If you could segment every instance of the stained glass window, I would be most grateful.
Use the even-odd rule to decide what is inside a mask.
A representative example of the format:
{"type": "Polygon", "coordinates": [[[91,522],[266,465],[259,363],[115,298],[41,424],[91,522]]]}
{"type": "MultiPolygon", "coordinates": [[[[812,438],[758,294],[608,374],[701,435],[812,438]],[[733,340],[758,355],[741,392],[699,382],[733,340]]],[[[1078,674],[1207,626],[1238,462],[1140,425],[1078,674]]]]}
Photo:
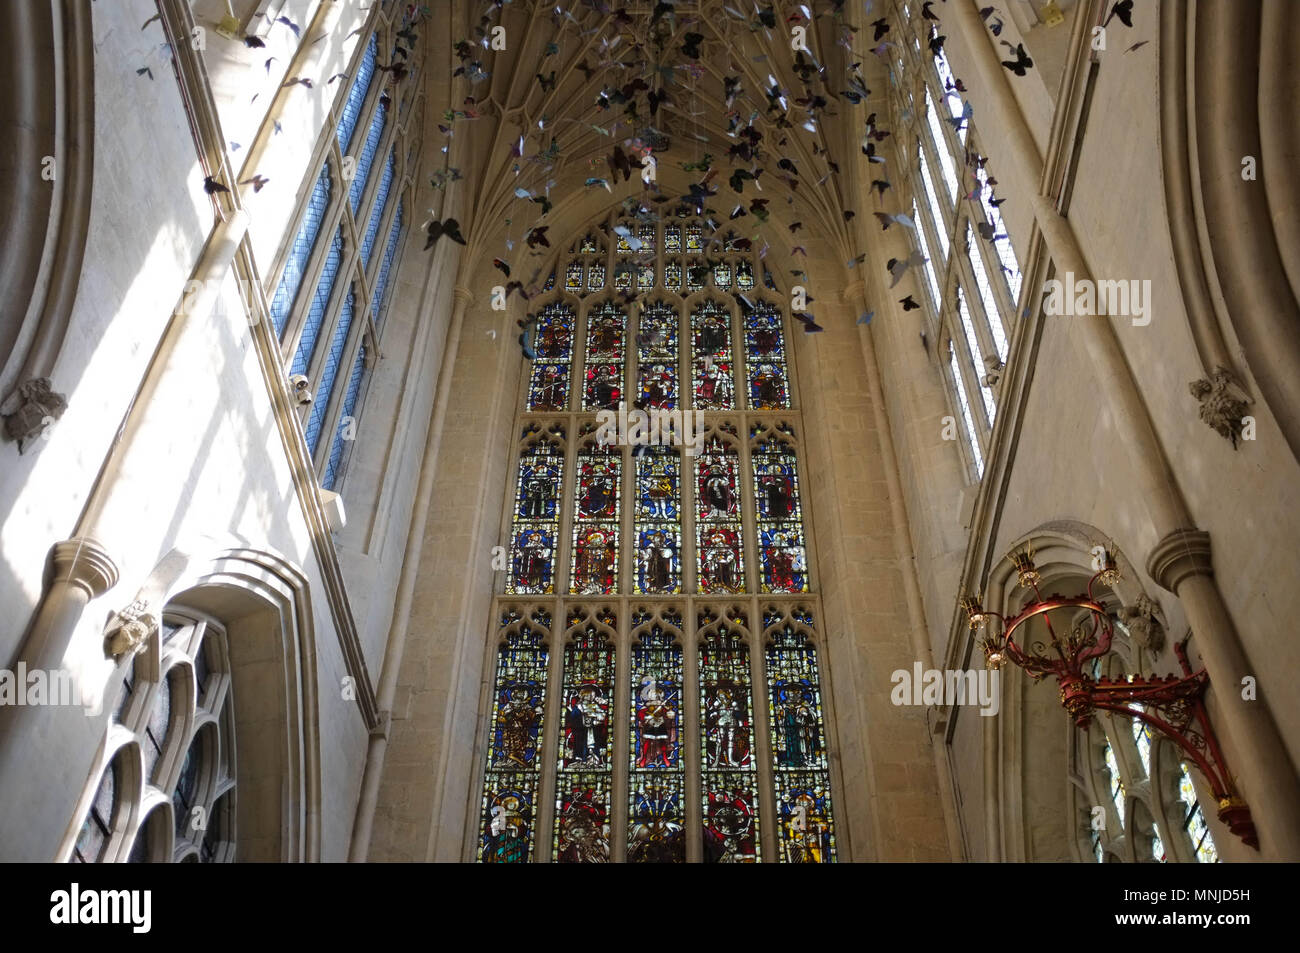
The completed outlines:
{"type": "Polygon", "coordinates": [[[950,240],[946,216],[940,206],[924,148],[918,144],[918,166],[921,176],[922,184],[935,233],[938,239],[943,259],[946,260],[949,254],[950,240]]]}
{"type": "Polygon", "coordinates": [[[611,302],[605,302],[594,307],[587,313],[586,372],[583,404],[585,410],[616,409],[623,398],[623,387],[626,321],[626,313],[611,302]]]}
{"type": "Polygon", "coordinates": [[[714,300],[705,300],[696,306],[691,316],[692,352],[692,383],[695,409],[703,410],[730,410],[735,408],[731,315],[726,307],[714,300]]]}
{"type": "MultiPolygon", "coordinates": [[[[958,286],[956,294],[958,314],[965,338],[971,362],[970,368],[978,378],[984,365],[984,359],[972,318],[967,303],[964,290],[958,286]]],[[[996,407],[992,389],[987,386],[981,386],[980,391],[989,427],[993,427],[996,417],[996,407]]]]}
{"type": "Polygon", "coordinates": [[[968,221],[966,235],[968,256],[989,330],[993,340],[998,357],[1004,364],[1008,354],[1008,345],[1001,316],[984,266],[983,259],[974,231],[968,221]]]}
{"type": "Polygon", "coordinates": [[[511,556],[507,591],[513,593],[550,593],[554,591],[554,578],[559,527],[559,505],[564,456],[562,427],[553,427],[544,434],[537,425],[524,429],[523,438],[530,443],[521,454],[518,469],[518,485],[513,518],[511,556]]]}
{"type": "Polygon", "coordinates": [[[1106,778],[1109,788],[1108,792],[1117,813],[1121,826],[1125,823],[1126,799],[1126,792],[1120,774],[1116,756],[1108,741],[1103,750],[1102,758],[1106,769],[1106,778]]]}
{"type": "Polygon", "coordinates": [[[765,592],[803,592],[808,590],[807,561],[804,540],[797,465],[794,450],[787,438],[793,436],[788,427],[771,428],[757,423],[751,431],[752,445],[751,458],[754,480],[761,574],[761,589],[765,592]]]}
{"type": "MultiPolygon", "coordinates": [[[[781,626],[781,612],[770,608],[765,614],[765,627],[778,626],[769,636],[766,655],[771,744],[777,803],[778,834],[784,861],[794,863],[827,863],[834,859],[834,832],[831,811],[830,788],[816,649],[805,632],[788,622],[781,626]]],[[[811,627],[812,618],[805,610],[795,609],[793,622],[801,627],[811,627]]]]}
{"type": "Polygon", "coordinates": [[[355,416],[362,383],[365,375],[367,350],[364,344],[360,347],[351,372],[341,411],[341,417],[334,438],[324,474],[322,478],[322,486],[326,489],[335,489],[346,445],[352,438],[351,434],[355,427],[355,416]]]}
{"type": "Polygon", "coordinates": [[[670,409],[678,405],[678,314],[672,306],[661,300],[645,306],[641,312],[636,343],[638,366],[637,378],[639,398],[643,406],[670,409]]]}
{"type": "Polygon", "coordinates": [[[349,287],[327,353],[305,430],[308,446],[314,455],[317,446],[335,385],[341,368],[355,313],[355,291],[349,287]]]}
{"type": "Polygon", "coordinates": [[[635,513],[636,521],[634,591],[640,593],[675,593],[681,591],[681,549],[680,456],[677,450],[664,446],[651,446],[635,457],[636,479],[635,513]]]}
{"type": "Polygon", "coordinates": [[[702,291],[706,284],[709,270],[706,264],[700,259],[685,259],[685,274],[686,291],[691,294],[702,291]]]}
{"type": "Polygon", "coordinates": [[[341,266],[344,249],[343,229],[340,224],[336,231],[323,264],[322,271],[307,314],[291,368],[291,374],[307,374],[313,363],[317,343],[323,329],[336,280],[341,266]]]}
{"type": "Polygon", "coordinates": [[[388,197],[393,181],[396,165],[396,148],[391,150],[383,171],[373,204],[370,217],[361,246],[363,266],[368,269],[371,257],[383,216],[387,209],[388,197]]]}
{"type": "Polygon", "coordinates": [[[723,620],[716,620],[708,608],[700,612],[700,624],[709,631],[699,645],[702,801],[703,805],[703,850],[705,862],[756,862],[760,855],[759,832],[759,808],[752,741],[752,713],[749,650],[743,631],[723,620]]]}
{"type": "MultiPolygon", "coordinates": [[[[1143,768],[1144,774],[1150,776],[1151,766],[1151,758],[1152,736],[1150,726],[1140,718],[1134,718],[1132,722],[1132,728],[1134,740],[1143,768]]],[[[1135,710],[1141,710],[1140,705],[1134,704],[1129,707],[1135,710]]]]}
{"type": "Polygon", "coordinates": [[[374,282],[374,294],[371,305],[371,313],[378,327],[382,327],[382,318],[387,315],[383,306],[399,244],[405,211],[405,204],[403,199],[399,203],[391,226],[378,276],[374,282]]]}
{"type": "Polygon", "coordinates": [[[685,779],[681,745],[683,684],[683,652],[675,633],[680,632],[681,618],[673,609],[665,613],[665,624],[658,623],[647,610],[639,610],[632,620],[639,639],[632,645],[629,812],[627,858],[631,862],[681,863],[685,860],[685,779]]]}
{"type": "Polygon", "coordinates": [[[1185,764],[1180,766],[1181,772],[1179,777],[1178,790],[1179,797],[1185,809],[1183,826],[1191,840],[1197,861],[1203,863],[1216,863],[1220,860],[1209,829],[1203,816],[1192,779],[1185,764]]]}
{"type": "Polygon", "coordinates": [[[544,718],[548,650],[544,639],[550,624],[549,616],[539,609],[526,621],[516,609],[506,609],[500,620],[505,633],[497,654],[497,669],[493,693],[489,751],[483,797],[482,829],[479,856],[484,863],[521,863],[530,860],[538,789],[540,741],[544,718]]]}
{"type": "Polygon", "coordinates": [[[542,307],[538,315],[535,333],[534,348],[537,358],[532,365],[527,408],[533,411],[559,411],[567,408],[571,375],[575,314],[571,306],[560,302],[555,302],[542,307]]]}
{"type": "Polygon", "coordinates": [[[736,448],[719,433],[705,438],[703,450],[696,458],[696,494],[697,568],[699,591],[703,593],[733,593],[744,591],[744,565],[739,484],[739,456],[736,448]]]}
{"type": "Polygon", "coordinates": [[[303,215],[303,219],[289,252],[280,282],[270,305],[270,311],[277,336],[283,333],[295,298],[298,292],[309,259],[331,199],[333,184],[328,161],[322,167],[303,215]]]}
{"type": "Polygon", "coordinates": [[[368,180],[373,163],[385,130],[389,111],[381,99],[377,107],[360,154],[356,158],[356,164],[349,191],[349,201],[352,212],[355,215],[368,180]]]}
{"type": "Polygon", "coordinates": [[[597,445],[593,443],[578,451],[576,462],[571,593],[584,595],[610,594],[618,591],[621,468],[622,454],[617,448],[597,445]]]}
{"type": "Polygon", "coordinates": [[[784,409],[790,407],[790,399],[782,316],[776,307],[766,302],[757,302],[744,316],[746,368],[750,409],[759,410],[784,409]]]}
{"type": "Polygon", "coordinates": [[[564,634],[547,632],[555,663],[544,740],[550,745],[535,784],[488,782],[484,803],[485,832],[495,806],[501,853],[551,861],[757,862],[760,828],[772,824],[771,862],[820,862],[834,858],[829,769],[810,609],[795,611],[792,597],[812,601],[795,435],[799,424],[783,303],[751,295],[759,281],[774,290],[776,281],[761,261],[768,244],[737,237],[682,211],[662,225],[612,218],[566,245],[525,339],[536,356],[528,360],[502,589],[495,615],[532,612],[520,595],[559,595],[564,634]],[[683,629],[684,607],[674,602],[688,591],[721,598],[690,610],[691,632],[683,629]],[[683,298],[711,286],[746,294],[738,315],[725,295],[683,298]],[[630,659],[614,684],[614,645],[629,646],[630,659]],[[600,600],[630,593],[626,615],[605,609],[600,600]],[[771,602],[792,631],[783,634],[761,612],[771,602]],[[750,666],[761,661],[769,672],[758,697],[750,666]],[[748,630],[747,618],[764,617],[763,636],[748,630]],[[747,561],[757,558],[755,578],[746,584],[747,561]],[[544,790],[547,803],[539,814],[534,801],[544,790]],[[753,707],[774,691],[761,713],[753,707]]]}
{"type": "Polygon", "coordinates": [[[378,47],[376,35],[372,34],[364,54],[357,68],[356,75],[343,107],[336,131],[336,135],[340,149],[346,154],[350,146],[352,137],[368,92],[375,67],[378,47]]]}
{"type": "Polygon", "coordinates": [[[949,365],[955,392],[958,398],[968,440],[968,445],[973,456],[978,477],[982,478],[984,464],[978,438],[965,389],[965,385],[952,341],[948,342],[949,365]]]}
{"type": "Polygon", "coordinates": [[[611,629],[617,624],[612,611],[598,610],[590,621],[580,608],[569,620],[577,628],[564,651],[563,693],[563,722],[560,728],[555,835],[555,861],[571,863],[606,862],[609,858],[612,745],[609,710],[613,700],[614,648],[602,628],[611,629]]]}

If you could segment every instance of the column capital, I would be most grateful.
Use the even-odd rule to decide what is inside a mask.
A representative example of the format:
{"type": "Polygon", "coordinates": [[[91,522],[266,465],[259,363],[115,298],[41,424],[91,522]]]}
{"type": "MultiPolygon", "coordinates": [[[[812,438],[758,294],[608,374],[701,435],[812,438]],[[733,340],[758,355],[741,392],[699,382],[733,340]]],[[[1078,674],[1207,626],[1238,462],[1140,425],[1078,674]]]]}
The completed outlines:
{"type": "Polygon", "coordinates": [[[844,285],[843,298],[844,302],[856,303],[864,300],[865,286],[861,278],[844,285]]]}
{"type": "Polygon", "coordinates": [[[1147,571],[1160,586],[1175,593],[1186,578],[1198,575],[1213,576],[1210,536],[1208,532],[1188,528],[1175,530],[1159,541],[1149,554],[1147,560],[1147,571]]]}
{"type": "Polygon", "coordinates": [[[53,574],[52,582],[67,582],[83,590],[89,600],[98,597],[116,584],[119,578],[119,567],[100,542],[90,537],[77,537],[56,543],[51,551],[53,574]]]}
{"type": "Polygon", "coordinates": [[[474,293],[470,290],[462,286],[456,286],[453,292],[454,298],[457,303],[463,303],[467,305],[472,303],[474,299],[474,293]]]}

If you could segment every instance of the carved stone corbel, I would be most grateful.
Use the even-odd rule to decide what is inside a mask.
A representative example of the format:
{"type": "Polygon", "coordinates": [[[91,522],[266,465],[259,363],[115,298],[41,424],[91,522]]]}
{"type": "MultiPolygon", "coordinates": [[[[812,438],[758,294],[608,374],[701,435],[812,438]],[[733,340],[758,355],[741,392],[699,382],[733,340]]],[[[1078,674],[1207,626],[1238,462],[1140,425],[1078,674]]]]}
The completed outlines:
{"type": "Polygon", "coordinates": [[[1231,442],[1235,450],[1242,433],[1244,419],[1247,414],[1248,403],[1243,397],[1231,372],[1219,365],[1209,376],[1192,382],[1189,386],[1190,393],[1200,402],[1199,416],[1209,427],[1231,442]]]}
{"type": "Polygon", "coordinates": [[[1132,604],[1121,607],[1118,613],[1119,618],[1138,645],[1153,655],[1158,655],[1163,649],[1165,642],[1165,631],[1159,604],[1142,592],[1132,604]]]}
{"type": "Polygon", "coordinates": [[[141,646],[158,625],[158,618],[149,611],[148,603],[138,599],[124,609],[115,614],[109,624],[105,633],[105,650],[108,655],[116,659],[134,651],[141,646]]]}
{"type": "Polygon", "coordinates": [[[19,453],[25,453],[32,443],[43,435],[48,427],[62,416],[68,405],[66,397],[54,391],[51,380],[45,376],[26,381],[17,388],[9,403],[14,409],[4,412],[5,434],[8,439],[17,441],[19,453]]]}

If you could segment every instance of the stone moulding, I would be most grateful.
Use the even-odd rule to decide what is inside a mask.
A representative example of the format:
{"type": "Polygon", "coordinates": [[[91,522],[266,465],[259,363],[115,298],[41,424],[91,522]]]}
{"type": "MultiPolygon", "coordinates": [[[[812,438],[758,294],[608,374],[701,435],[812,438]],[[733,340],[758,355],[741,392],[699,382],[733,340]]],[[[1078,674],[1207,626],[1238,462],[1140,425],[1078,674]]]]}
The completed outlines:
{"type": "MultiPolygon", "coordinates": [[[[0,131],[9,147],[0,158],[0,168],[9,194],[0,204],[0,228],[7,237],[0,252],[0,284],[15,309],[0,321],[0,413],[8,418],[30,407],[22,389],[32,382],[50,378],[68,328],[79,284],[88,230],[93,176],[94,88],[91,0],[28,0],[0,5],[0,42],[5,52],[0,95],[0,131]]],[[[27,447],[31,429],[6,423],[5,436],[27,447]]],[[[45,385],[50,395],[62,401],[53,384],[45,385]]]]}

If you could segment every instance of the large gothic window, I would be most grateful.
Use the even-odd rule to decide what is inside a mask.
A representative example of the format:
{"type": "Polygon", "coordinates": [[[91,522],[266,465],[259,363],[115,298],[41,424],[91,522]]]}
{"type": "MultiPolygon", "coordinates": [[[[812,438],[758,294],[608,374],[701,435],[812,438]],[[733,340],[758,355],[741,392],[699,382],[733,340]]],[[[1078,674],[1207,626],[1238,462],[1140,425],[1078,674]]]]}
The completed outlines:
{"type": "Polygon", "coordinates": [[[835,856],[833,803],[819,658],[822,648],[811,533],[802,497],[802,428],[787,306],[750,243],[682,210],[653,222],[614,217],[587,230],[560,257],[542,295],[530,299],[524,341],[531,353],[522,375],[503,539],[507,553],[490,636],[493,671],[484,727],[483,786],[477,858],[484,862],[831,862],[835,856]]]}

